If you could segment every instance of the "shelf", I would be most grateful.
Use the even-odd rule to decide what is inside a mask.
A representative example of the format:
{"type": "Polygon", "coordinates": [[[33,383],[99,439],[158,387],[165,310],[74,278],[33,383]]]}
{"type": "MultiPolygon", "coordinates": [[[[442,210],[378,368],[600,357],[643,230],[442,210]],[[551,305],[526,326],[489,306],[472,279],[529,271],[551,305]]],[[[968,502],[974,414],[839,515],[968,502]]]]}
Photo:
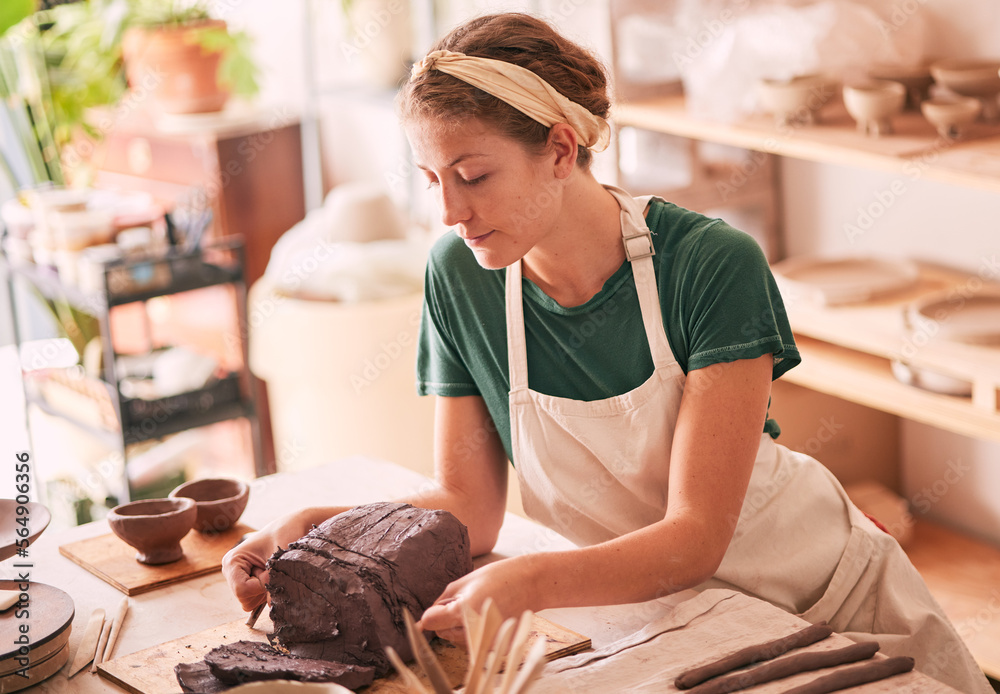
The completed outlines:
{"type": "Polygon", "coordinates": [[[76,309],[96,315],[116,306],[223,284],[242,281],[243,275],[239,262],[212,263],[202,260],[206,253],[228,254],[234,248],[230,243],[190,252],[175,251],[167,255],[134,261],[118,261],[106,265],[107,282],[111,293],[106,296],[101,292],[86,292],[74,285],[62,281],[54,269],[27,263],[13,264],[0,254],[11,276],[27,279],[46,299],[67,302],[76,309]],[[146,282],[140,285],[133,279],[138,275],[145,275],[146,282]]]}
{"type": "Polygon", "coordinates": [[[701,119],[688,113],[683,96],[670,96],[644,101],[624,102],[616,105],[613,118],[618,126],[628,126],[810,161],[886,171],[911,179],[920,178],[1000,192],[1000,125],[975,124],[959,141],[947,140],[938,135],[920,113],[906,111],[892,120],[897,134],[873,138],[861,134],[839,100],[832,100],[821,112],[822,121],[815,125],[778,127],[770,115],[755,115],[737,123],[714,122],[701,119]]]}
{"type": "Polygon", "coordinates": [[[783,380],[850,401],[966,436],[1000,442],[1000,415],[986,412],[974,406],[970,398],[942,395],[919,389],[902,383],[894,378],[887,359],[841,347],[797,334],[796,339],[803,362],[782,376],[783,380]]]}
{"type": "Polygon", "coordinates": [[[995,679],[1000,679],[1000,591],[997,578],[1000,574],[1000,548],[924,520],[919,520],[915,523],[913,540],[907,547],[908,556],[986,674],[995,679]]]}

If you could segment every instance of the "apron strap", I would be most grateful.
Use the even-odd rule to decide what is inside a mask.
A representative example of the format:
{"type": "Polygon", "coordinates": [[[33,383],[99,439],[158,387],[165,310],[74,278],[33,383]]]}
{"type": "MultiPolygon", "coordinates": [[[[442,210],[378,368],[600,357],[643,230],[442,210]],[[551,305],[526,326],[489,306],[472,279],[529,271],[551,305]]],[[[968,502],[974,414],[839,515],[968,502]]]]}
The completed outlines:
{"type": "Polygon", "coordinates": [[[511,394],[528,389],[528,377],[525,334],[523,312],[522,285],[522,263],[520,259],[506,268],[506,309],[507,331],[508,365],[511,394]]]}
{"type": "Polygon", "coordinates": [[[654,254],[651,233],[646,224],[643,213],[652,196],[634,198],[619,188],[606,185],[606,189],[617,199],[621,208],[621,230],[627,258],[631,264],[642,317],[654,368],[667,367],[675,362],[664,328],[652,258],[654,254]]]}

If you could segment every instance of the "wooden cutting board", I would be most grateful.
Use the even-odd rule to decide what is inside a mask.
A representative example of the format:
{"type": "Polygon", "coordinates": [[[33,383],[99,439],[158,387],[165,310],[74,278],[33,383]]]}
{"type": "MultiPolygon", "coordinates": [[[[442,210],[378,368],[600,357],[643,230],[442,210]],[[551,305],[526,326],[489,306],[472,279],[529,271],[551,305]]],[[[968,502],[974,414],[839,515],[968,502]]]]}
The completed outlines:
{"type": "Polygon", "coordinates": [[[248,532],[253,532],[252,528],[242,524],[238,524],[223,533],[208,535],[192,530],[180,541],[185,554],[180,560],[167,564],[153,566],[142,564],[135,559],[136,550],[112,534],[86,539],[60,546],[60,553],[129,596],[141,594],[161,587],[220,570],[223,556],[248,532]]]}
{"type": "MultiPolygon", "coordinates": [[[[173,671],[175,664],[201,660],[210,650],[223,644],[246,640],[267,642],[266,636],[274,627],[265,613],[260,617],[255,628],[246,627],[245,618],[108,661],[98,666],[99,674],[133,694],[175,694],[181,691],[173,671]]],[[[548,642],[547,658],[551,660],[590,649],[591,639],[536,616],[529,646],[537,639],[544,639],[548,642]]],[[[464,678],[468,663],[466,650],[441,639],[435,639],[432,643],[433,650],[454,686],[459,686],[464,678]]],[[[367,694],[403,694],[408,692],[395,672],[363,690],[367,694]]]]}

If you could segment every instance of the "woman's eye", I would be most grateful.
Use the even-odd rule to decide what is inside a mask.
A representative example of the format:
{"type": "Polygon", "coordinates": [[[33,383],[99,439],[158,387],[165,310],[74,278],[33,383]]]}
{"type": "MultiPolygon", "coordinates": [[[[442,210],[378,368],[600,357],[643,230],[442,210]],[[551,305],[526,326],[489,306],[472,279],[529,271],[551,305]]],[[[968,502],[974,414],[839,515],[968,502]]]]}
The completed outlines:
{"type": "Polygon", "coordinates": [[[427,182],[427,188],[429,189],[434,187],[438,185],[439,183],[437,179],[435,178],[430,178],[427,182]]]}
{"type": "Polygon", "coordinates": [[[481,183],[488,178],[488,173],[483,175],[476,178],[467,180],[462,178],[463,184],[468,185],[476,185],[481,183]]]}

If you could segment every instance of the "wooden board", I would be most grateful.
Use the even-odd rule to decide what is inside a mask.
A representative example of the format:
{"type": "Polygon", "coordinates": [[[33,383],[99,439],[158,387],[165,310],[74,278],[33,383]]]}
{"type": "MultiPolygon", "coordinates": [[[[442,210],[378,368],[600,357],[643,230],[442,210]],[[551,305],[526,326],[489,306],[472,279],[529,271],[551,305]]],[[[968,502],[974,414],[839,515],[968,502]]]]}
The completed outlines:
{"type": "MultiPolygon", "coordinates": [[[[274,627],[265,613],[254,628],[246,627],[245,618],[108,661],[98,666],[99,674],[133,694],[175,694],[180,691],[173,669],[177,663],[200,661],[208,651],[221,645],[241,640],[266,641],[266,635],[274,627]]],[[[548,643],[547,658],[551,660],[590,649],[590,639],[535,615],[529,646],[537,639],[545,639],[548,643]]],[[[431,643],[435,653],[454,686],[459,686],[464,678],[468,660],[464,649],[441,639],[436,639],[431,643]]],[[[395,672],[363,690],[366,694],[403,694],[407,691],[395,672]]]]}
{"type": "Polygon", "coordinates": [[[112,534],[87,539],[60,546],[60,553],[129,596],[141,594],[161,587],[220,570],[223,556],[238,543],[242,536],[254,529],[242,524],[238,524],[225,532],[212,535],[203,534],[193,530],[180,542],[185,556],[176,562],[155,566],[142,565],[135,558],[136,550],[112,534]]]}

